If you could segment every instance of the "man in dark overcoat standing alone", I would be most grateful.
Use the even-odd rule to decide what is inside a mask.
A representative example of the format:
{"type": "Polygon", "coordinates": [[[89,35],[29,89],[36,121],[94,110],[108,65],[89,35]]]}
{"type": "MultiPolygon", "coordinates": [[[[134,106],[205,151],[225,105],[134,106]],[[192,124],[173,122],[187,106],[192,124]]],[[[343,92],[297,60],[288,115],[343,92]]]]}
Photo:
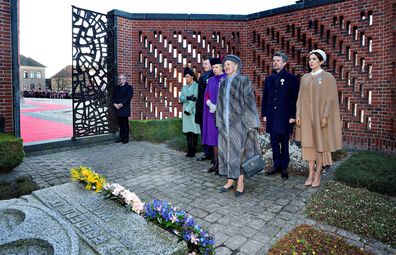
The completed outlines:
{"type": "Polygon", "coordinates": [[[124,144],[129,142],[129,122],[128,118],[130,117],[131,113],[131,100],[133,96],[133,87],[127,83],[126,75],[120,74],[118,80],[118,84],[115,88],[113,98],[113,105],[115,109],[115,114],[117,118],[119,129],[119,138],[114,142],[121,142],[124,144]]]}
{"type": "Polygon", "coordinates": [[[288,175],[287,170],[289,162],[289,138],[293,131],[293,127],[296,116],[296,104],[299,88],[299,82],[296,76],[287,72],[285,68],[288,58],[284,53],[276,52],[273,56],[273,73],[265,79],[264,84],[262,102],[262,116],[265,123],[266,121],[266,132],[270,134],[270,138],[273,155],[273,159],[274,165],[272,170],[266,172],[266,175],[272,175],[281,172],[281,177],[284,179],[288,179],[288,175]]]}
{"type": "MultiPolygon", "coordinates": [[[[198,95],[196,104],[195,123],[199,124],[202,132],[203,126],[203,112],[205,104],[204,103],[204,96],[208,81],[212,76],[214,76],[210,62],[210,58],[208,57],[204,57],[202,63],[203,72],[201,76],[199,77],[198,86],[198,95]]],[[[213,146],[203,145],[203,148],[204,152],[203,156],[197,159],[199,161],[207,160],[212,159],[213,155],[213,146]]]]}

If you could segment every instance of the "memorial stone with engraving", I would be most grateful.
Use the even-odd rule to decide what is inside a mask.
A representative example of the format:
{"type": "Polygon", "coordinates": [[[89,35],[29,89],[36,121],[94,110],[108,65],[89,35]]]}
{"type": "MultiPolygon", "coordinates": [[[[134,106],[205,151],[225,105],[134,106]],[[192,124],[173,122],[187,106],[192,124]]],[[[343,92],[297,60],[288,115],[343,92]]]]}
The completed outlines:
{"type": "Polygon", "coordinates": [[[146,255],[163,254],[187,254],[187,246],[184,241],[179,241],[177,237],[165,230],[153,224],[149,223],[143,218],[135,213],[127,212],[125,208],[111,200],[105,200],[100,194],[85,190],[82,186],[76,183],[65,184],[36,191],[30,195],[17,199],[0,201],[0,254],[94,254],[142,254],[146,255]]]}

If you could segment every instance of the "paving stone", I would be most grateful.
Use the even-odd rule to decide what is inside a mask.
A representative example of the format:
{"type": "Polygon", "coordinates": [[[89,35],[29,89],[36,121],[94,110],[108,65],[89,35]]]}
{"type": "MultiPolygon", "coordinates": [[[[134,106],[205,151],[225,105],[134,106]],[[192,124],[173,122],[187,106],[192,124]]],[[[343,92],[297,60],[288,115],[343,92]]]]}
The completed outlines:
{"type": "Polygon", "coordinates": [[[248,254],[256,254],[264,245],[264,244],[254,240],[248,240],[240,249],[240,251],[245,253],[248,254]]]}
{"type": "Polygon", "coordinates": [[[205,218],[206,221],[213,223],[215,222],[222,217],[224,216],[218,213],[212,213],[207,216],[205,218]]]}
{"type": "Polygon", "coordinates": [[[232,250],[235,250],[242,246],[247,240],[248,239],[240,235],[233,235],[235,236],[231,236],[228,240],[227,239],[224,243],[225,246],[232,250]]]}
{"type": "Polygon", "coordinates": [[[231,255],[232,253],[232,252],[229,248],[225,247],[219,247],[215,249],[215,251],[216,255],[231,255]]]}
{"type": "MultiPolygon", "coordinates": [[[[304,186],[305,177],[294,176],[287,181],[283,181],[279,176],[269,176],[259,175],[246,180],[247,193],[239,198],[234,198],[234,192],[219,193],[219,189],[225,184],[226,179],[206,172],[209,162],[198,162],[195,158],[185,159],[184,153],[169,149],[164,145],[157,145],[145,142],[132,141],[126,145],[113,144],[113,143],[65,151],[26,157],[22,163],[8,176],[0,175],[0,180],[26,174],[31,175],[34,181],[42,187],[46,187],[70,182],[69,168],[85,165],[102,174],[106,175],[108,180],[112,182],[118,182],[137,194],[144,201],[150,201],[155,198],[168,200],[176,206],[190,213],[196,217],[198,222],[207,225],[208,230],[219,239],[217,254],[243,254],[247,251],[231,249],[221,245],[236,236],[250,240],[256,241],[266,246],[259,248],[256,254],[265,254],[278,237],[289,231],[296,226],[306,222],[313,224],[324,231],[335,233],[337,228],[319,224],[307,218],[303,213],[306,203],[319,189],[311,189],[304,186]]],[[[351,234],[340,232],[348,240],[357,239],[351,234]]],[[[323,183],[333,178],[330,173],[323,176],[323,183]]],[[[378,245],[373,250],[380,250],[384,246],[378,245]]],[[[366,242],[366,246],[371,247],[374,245],[366,242]]]]}
{"type": "Polygon", "coordinates": [[[257,234],[258,232],[258,231],[250,227],[247,226],[243,227],[240,231],[240,233],[244,236],[248,238],[250,238],[257,234]]]}
{"type": "Polygon", "coordinates": [[[254,219],[256,220],[251,220],[253,221],[249,222],[247,226],[248,226],[256,230],[258,230],[265,226],[266,222],[266,221],[259,219],[254,219]]]}
{"type": "Polygon", "coordinates": [[[215,245],[216,247],[222,245],[229,237],[230,239],[230,236],[224,233],[220,232],[216,232],[215,236],[214,234],[215,241],[215,245]]]}

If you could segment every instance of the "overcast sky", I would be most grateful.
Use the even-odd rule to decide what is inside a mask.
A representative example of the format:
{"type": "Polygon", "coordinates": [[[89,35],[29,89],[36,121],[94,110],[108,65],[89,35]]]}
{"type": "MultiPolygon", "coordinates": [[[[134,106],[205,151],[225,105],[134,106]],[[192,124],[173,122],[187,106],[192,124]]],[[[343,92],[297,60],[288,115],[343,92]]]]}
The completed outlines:
{"type": "Polygon", "coordinates": [[[64,67],[72,62],[72,53],[71,30],[72,23],[71,18],[72,5],[101,13],[106,13],[111,10],[116,9],[132,13],[183,13],[206,14],[249,14],[279,7],[294,4],[296,0],[241,0],[237,1],[215,0],[217,1],[201,0],[196,2],[175,0],[150,0],[144,1],[122,0],[20,0],[20,54],[34,59],[47,67],[46,72],[46,78],[50,78],[64,67]]]}

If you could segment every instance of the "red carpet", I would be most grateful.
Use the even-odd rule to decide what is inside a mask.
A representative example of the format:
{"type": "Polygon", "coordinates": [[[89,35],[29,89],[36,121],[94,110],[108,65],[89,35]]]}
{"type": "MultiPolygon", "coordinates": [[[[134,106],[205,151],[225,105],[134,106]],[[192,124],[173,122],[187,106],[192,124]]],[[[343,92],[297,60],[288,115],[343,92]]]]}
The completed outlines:
{"type": "MultiPolygon", "coordinates": [[[[21,135],[24,143],[31,142],[35,142],[55,139],[64,138],[68,138],[72,137],[72,125],[61,123],[54,121],[27,116],[23,113],[32,112],[41,112],[57,110],[64,109],[69,109],[69,107],[65,105],[55,104],[33,101],[26,99],[25,101],[25,105],[36,106],[38,107],[23,109],[22,108],[20,117],[21,125],[21,135]]],[[[51,112],[47,114],[50,116],[51,112]]]]}
{"type": "Polygon", "coordinates": [[[28,116],[21,115],[21,135],[23,139],[23,142],[34,142],[54,139],[70,137],[72,136],[72,126],[61,123],[40,119],[28,116]]]}

